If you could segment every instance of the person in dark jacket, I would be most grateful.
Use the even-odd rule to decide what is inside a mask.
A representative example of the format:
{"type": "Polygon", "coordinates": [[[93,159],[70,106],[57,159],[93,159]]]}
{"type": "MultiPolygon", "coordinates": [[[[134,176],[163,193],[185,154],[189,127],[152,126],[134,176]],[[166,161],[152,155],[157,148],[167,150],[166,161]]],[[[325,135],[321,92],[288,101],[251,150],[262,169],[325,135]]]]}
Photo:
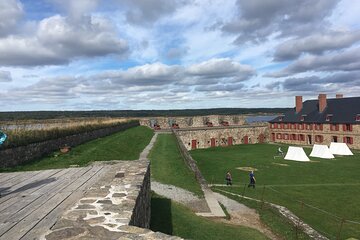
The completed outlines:
{"type": "Polygon", "coordinates": [[[250,183],[249,183],[248,187],[253,186],[251,187],[255,188],[256,179],[255,178],[254,173],[252,170],[249,175],[250,179],[250,183]]]}

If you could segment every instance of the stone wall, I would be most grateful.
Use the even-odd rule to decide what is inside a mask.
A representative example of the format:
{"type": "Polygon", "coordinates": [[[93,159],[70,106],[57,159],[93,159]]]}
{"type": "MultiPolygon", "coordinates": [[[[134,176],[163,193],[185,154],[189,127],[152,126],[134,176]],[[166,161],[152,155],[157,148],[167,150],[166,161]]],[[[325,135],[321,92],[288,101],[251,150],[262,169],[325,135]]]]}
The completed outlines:
{"type": "Polygon", "coordinates": [[[150,165],[148,165],[148,167],[144,177],[138,196],[136,200],[135,206],[133,210],[131,219],[129,223],[129,225],[137,226],[139,227],[146,228],[150,228],[151,212],[151,193],[150,188],[151,190],[150,181],[150,165]]]}
{"type": "Polygon", "coordinates": [[[308,145],[319,144],[330,145],[330,143],[334,141],[334,136],[338,137],[337,138],[337,142],[344,142],[344,137],[352,137],[353,141],[353,144],[348,143],[349,148],[356,149],[360,149],[360,124],[356,124],[352,125],[352,131],[343,131],[343,124],[339,124],[338,130],[332,130],[330,124],[323,124],[322,130],[316,130],[314,126],[310,127],[305,122],[304,129],[294,129],[292,125],[284,127],[284,125],[280,125],[283,127],[280,129],[278,128],[274,129],[269,123],[269,140],[272,142],[276,142],[289,144],[302,145],[308,145]],[[304,135],[304,140],[299,140],[299,135],[304,135]],[[315,136],[322,136],[322,140],[318,137],[315,136]],[[294,140],[292,134],[295,134],[295,138],[294,140]],[[281,133],[281,139],[278,138],[281,133]]]}
{"type": "Polygon", "coordinates": [[[266,142],[268,141],[268,129],[267,125],[260,125],[254,126],[250,125],[246,126],[239,126],[219,127],[185,130],[180,129],[176,130],[179,137],[185,146],[188,151],[195,148],[206,148],[219,146],[223,146],[243,144],[250,144],[266,142]]]}
{"type": "Polygon", "coordinates": [[[147,126],[149,127],[153,127],[155,123],[159,125],[163,129],[167,129],[171,128],[172,124],[174,123],[178,124],[179,128],[191,128],[202,127],[206,126],[206,122],[211,122],[215,126],[220,126],[222,121],[227,121],[231,125],[244,125],[245,121],[246,115],[207,115],[209,116],[175,117],[155,117],[143,118],[139,119],[141,125],[147,126]]]}
{"type": "Polygon", "coordinates": [[[46,141],[37,143],[30,144],[25,146],[7,149],[0,151],[0,168],[13,167],[28,162],[32,160],[40,158],[54,151],[59,150],[59,148],[66,145],[73,147],[86,142],[92,140],[112,134],[116,132],[124,130],[133,127],[140,125],[138,122],[129,122],[131,123],[126,123],[119,126],[105,128],[83,133],[68,136],[61,138],[46,141]]]}
{"type": "Polygon", "coordinates": [[[85,193],[74,206],[63,214],[54,225],[42,239],[50,240],[67,239],[96,239],[100,240],[117,239],[172,239],[176,240],[181,238],[167,235],[147,229],[150,225],[151,194],[150,183],[150,165],[148,160],[138,160],[136,161],[117,161],[104,176],[89,189],[85,191],[85,193]]]}

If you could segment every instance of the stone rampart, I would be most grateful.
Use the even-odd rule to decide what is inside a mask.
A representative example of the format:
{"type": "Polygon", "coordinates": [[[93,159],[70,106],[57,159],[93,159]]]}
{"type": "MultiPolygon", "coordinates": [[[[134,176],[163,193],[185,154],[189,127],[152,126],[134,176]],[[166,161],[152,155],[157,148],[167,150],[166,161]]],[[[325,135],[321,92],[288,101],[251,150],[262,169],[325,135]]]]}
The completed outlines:
{"type": "Polygon", "coordinates": [[[185,129],[187,130],[180,129],[176,130],[179,137],[183,143],[187,150],[199,148],[206,148],[220,146],[225,146],[243,144],[265,143],[269,140],[268,133],[268,129],[267,125],[245,125],[243,126],[215,127],[208,128],[192,129],[185,129]]]}
{"type": "Polygon", "coordinates": [[[54,151],[59,150],[59,148],[65,146],[65,145],[73,147],[86,142],[92,140],[112,134],[116,132],[124,130],[133,127],[138,126],[140,122],[128,122],[130,123],[125,123],[119,126],[110,127],[96,130],[89,132],[82,133],[68,136],[61,138],[31,144],[14,148],[7,149],[0,151],[0,168],[13,167],[28,162],[32,160],[40,158],[54,151]]]}
{"type": "Polygon", "coordinates": [[[190,128],[203,127],[207,125],[206,122],[211,122],[215,126],[221,126],[221,123],[225,121],[230,125],[244,125],[245,121],[246,115],[208,115],[206,116],[200,116],[178,117],[153,117],[143,118],[139,119],[141,125],[147,126],[152,128],[155,124],[159,125],[161,129],[170,129],[173,123],[177,123],[179,128],[190,128]]]}

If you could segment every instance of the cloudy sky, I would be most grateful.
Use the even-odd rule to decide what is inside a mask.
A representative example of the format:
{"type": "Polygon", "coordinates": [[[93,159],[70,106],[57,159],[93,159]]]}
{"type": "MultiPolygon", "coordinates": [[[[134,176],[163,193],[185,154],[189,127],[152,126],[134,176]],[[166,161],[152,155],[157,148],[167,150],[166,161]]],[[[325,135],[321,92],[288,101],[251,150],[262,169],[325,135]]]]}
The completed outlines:
{"type": "Polygon", "coordinates": [[[294,95],[302,95],[306,99],[316,98],[320,92],[332,97],[341,92],[346,96],[360,96],[360,1],[344,0],[152,0],[0,0],[0,111],[37,110],[145,109],[168,109],[234,107],[294,107],[294,95]]]}

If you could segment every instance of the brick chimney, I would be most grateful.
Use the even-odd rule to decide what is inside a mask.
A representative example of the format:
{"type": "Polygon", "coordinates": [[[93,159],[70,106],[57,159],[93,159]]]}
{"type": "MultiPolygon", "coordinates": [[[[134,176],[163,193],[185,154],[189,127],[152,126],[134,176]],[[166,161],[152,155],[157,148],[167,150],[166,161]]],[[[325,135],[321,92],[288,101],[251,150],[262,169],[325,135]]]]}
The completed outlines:
{"type": "Polygon", "coordinates": [[[327,105],[327,103],[326,94],[319,94],[318,98],[319,102],[319,111],[320,113],[323,112],[327,105]]]}
{"type": "Polygon", "coordinates": [[[343,98],[343,94],[336,94],[336,98],[339,99],[339,98],[343,98]]]}
{"type": "Polygon", "coordinates": [[[295,97],[296,109],[296,113],[298,113],[302,110],[303,104],[302,100],[302,96],[297,96],[295,97]]]}

